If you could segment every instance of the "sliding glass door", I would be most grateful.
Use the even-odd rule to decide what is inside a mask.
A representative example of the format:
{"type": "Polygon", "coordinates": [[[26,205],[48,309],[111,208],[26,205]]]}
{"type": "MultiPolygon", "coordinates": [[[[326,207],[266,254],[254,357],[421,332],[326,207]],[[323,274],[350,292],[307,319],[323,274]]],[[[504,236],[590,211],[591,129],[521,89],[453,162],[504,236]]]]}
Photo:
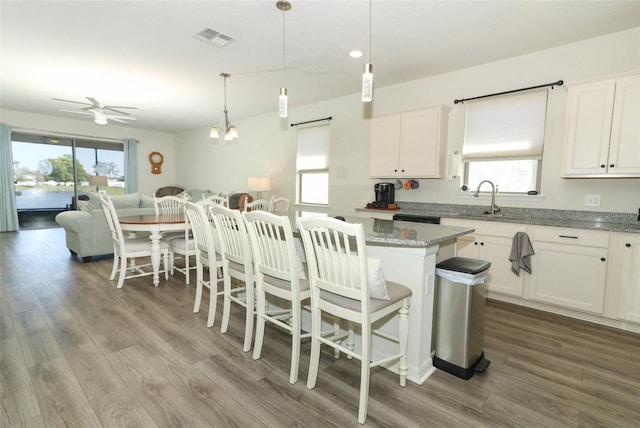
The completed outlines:
{"type": "Polygon", "coordinates": [[[111,194],[123,194],[125,181],[123,144],[119,142],[109,142],[80,139],[13,133],[12,142],[17,209],[21,223],[29,214],[49,212],[53,213],[77,208],[76,199],[88,191],[98,191],[111,194]]]}

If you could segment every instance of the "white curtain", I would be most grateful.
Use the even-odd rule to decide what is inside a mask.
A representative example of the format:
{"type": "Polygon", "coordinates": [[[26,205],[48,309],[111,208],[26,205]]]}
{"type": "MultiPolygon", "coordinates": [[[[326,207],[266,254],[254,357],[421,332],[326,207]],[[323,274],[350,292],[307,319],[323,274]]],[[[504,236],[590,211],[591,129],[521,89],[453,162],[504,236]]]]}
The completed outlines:
{"type": "Polygon", "coordinates": [[[19,225],[16,202],[13,163],[11,135],[11,128],[5,124],[0,124],[0,220],[0,232],[16,231],[19,230],[19,225]]]}
{"type": "Polygon", "coordinates": [[[138,192],[137,154],[137,148],[138,140],[134,139],[124,139],[125,175],[125,193],[128,194],[138,192]]]}

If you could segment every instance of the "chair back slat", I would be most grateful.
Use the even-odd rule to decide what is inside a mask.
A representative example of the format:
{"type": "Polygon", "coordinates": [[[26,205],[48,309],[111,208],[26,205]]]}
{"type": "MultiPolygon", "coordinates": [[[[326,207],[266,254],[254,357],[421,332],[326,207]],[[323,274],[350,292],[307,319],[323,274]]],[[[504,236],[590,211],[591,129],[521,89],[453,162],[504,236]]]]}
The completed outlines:
{"type": "Polygon", "coordinates": [[[220,205],[212,205],[208,209],[214,223],[220,242],[220,249],[222,254],[227,260],[244,265],[250,265],[252,261],[252,257],[247,228],[241,212],[237,210],[232,210],[220,205]]]}
{"type": "Polygon", "coordinates": [[[182,197],[178,196],[172,196],[156,197],[154,194],[154,207],[156,215],[161,214],[184,214],[184,206],[186,199],[182,197]]]}
{"type": "Polygon", "coordinates": [[[299,277],[296,268],[299,264],[297,256],[291,224],[287,216],[279,216],[263,211],[253,211],[244,214],[256,265],[256,272],[297,283],[299,277]]]}
{"type": "Polygon", "coordinates": [[[214,255],[216,249],[213,237],[213,228],[209,218],[208,209],[205,211],[205,204],[201,202],[196,203],[186,202],[185,205],[185,210],[190,223],[198,255],[199,257],[201,252],[212,252],[214,255]]]}
{"type": "Polygon", "coordinates": [[[364,235],[362,224],[353,224],[330,218],[313,217],[309,218],[298,219],[298,224],[305,248],[311,283],[320,289],[349,298],[367,302],[369,298],[366,251],[364,235]]]}
{"type": "Polygon", "coordinates": [[[262,199],[258,199],[251,201],[253,202],[248,202],[248,197],[246,197],[244,206],[244,210],[245,212],[256,211],[269,211],[270,206],[270,202],[268,200],[262,199]]]}
{"type": "Polygon", "coordinates": [[[100,201],[107,223],[114,246],[114,252],[117,254],[124,254],[125,239],[122,231],[114,204],[109,196],[100,195],[100,201]]]}
{"type": "Polygon", "coordinates": [[[269,207],[268,211],[274,213],[285,213],[289,212],[291,197],[278,197],[272,196],[269,202],[269,207]]]}

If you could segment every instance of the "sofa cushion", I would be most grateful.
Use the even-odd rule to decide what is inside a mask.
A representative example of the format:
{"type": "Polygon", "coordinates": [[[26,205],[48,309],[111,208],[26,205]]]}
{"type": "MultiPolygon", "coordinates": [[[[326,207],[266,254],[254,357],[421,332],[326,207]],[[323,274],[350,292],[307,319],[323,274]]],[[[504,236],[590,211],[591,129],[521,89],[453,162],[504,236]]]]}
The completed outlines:
{"type": "Polygon", "coordinates": [[[154,198],[153,196],[145,195],[141,195],[140,198],[140,208],[154,208],[154,198]]]}
{"type": "MultiPolygon", "coordinates": [[[[117,195],[109,195],[116,209],[136,208],[140,208],[140,203],[141,197],[139,193],[131,193],[133,194],[117,195]]],[[[88,210],[101,209],[100,199],[100,195],[95,192],[87,192],[89,199],[87,206],[88,210]]]]}

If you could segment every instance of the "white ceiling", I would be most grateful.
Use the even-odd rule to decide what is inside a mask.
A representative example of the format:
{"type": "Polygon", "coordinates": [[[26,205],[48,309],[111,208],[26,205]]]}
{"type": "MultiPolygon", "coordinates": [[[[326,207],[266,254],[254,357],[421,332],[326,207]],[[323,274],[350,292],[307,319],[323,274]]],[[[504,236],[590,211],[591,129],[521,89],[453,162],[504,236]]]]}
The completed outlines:
{"type": "MultiPolygon", "coordinates": [[[[223,71],[232,74],[227,84],[227,105],[231,121],[277,110],[277,96],[282,83],[282,12],[276,8],[276,1],[4,1],[0,1],[0,108],[75,118],[81,116],[57,111],[75,106],[51,100],[55,97],[83,101],[90,96],[105,104],[139,107],[134,114],[138,121],[127,126],[171,132],[208,126],[221,120],[223,107],[223,71]],[[222,49],[194,39],[194,35],[207,27],[231,36],[235,40],[222,49]]],[[[503,59],[640,26],[640,1],[372,1],[372,59],[376,88],[503,59]]],[[[369,1],[330,1],[290,0],[293,9],[286,13],[287,84],[290,108],[344,95],[359,96],[360,77],[366,56],[369,1]],[[348,52],[355,48],[365,51],[365,59],[349,59],[348,52]]]]}

